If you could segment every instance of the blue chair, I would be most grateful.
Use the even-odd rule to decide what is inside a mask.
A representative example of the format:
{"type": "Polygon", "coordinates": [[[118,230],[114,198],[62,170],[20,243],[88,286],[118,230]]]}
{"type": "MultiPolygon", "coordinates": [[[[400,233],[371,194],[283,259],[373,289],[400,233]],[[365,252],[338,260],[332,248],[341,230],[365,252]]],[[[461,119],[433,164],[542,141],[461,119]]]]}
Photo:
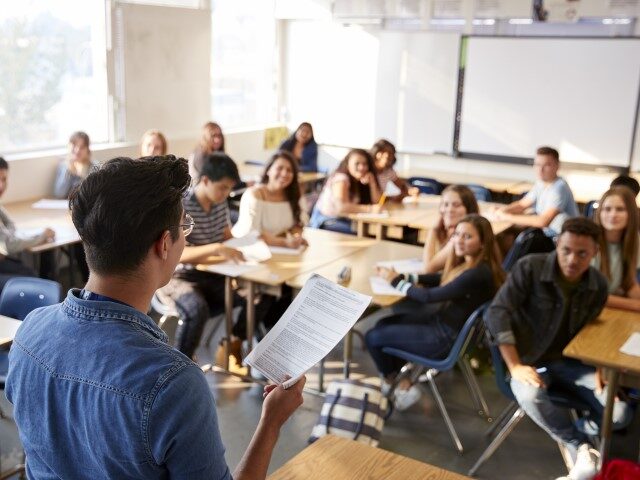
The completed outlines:
{"type": "Polygon", "coordinates": [[[518,260],[526,255],[533,253],[547,253],[552,251],[555,247],[553,240],[544,233],[541,229],[532,227],[520,232],[511,248],[505,257],[502,267],[508,273],[518,260]]]}
{"type": "Polygon", "coordinates": [[[420,193],[429,194],[439,195],[442,191],[443,187],[441,183],[434,179],[426,177],[411,177],[407,180],[410,185],[419,189],[420,193]]]}
{"type": "Polygon", "coordinates": [[[492,197],[490,191],[485,187],[481,185],[477,184],[467,184],[466,186],[472,191],[477,201],[492,202],[492,197]]]}
{"type": "Polygon", "coordinates": [[[595,200],[593,200],[588,202],[585,206],[584,212],[584,216],[591,219],[594,219],[594,216],[599,206],[599,202],[595,200]]]}
{"type": "Polygon", "coordinates": [[[481,415],[489,416],[489,410],[465,353],[468,346],[478,335],[483,333],[482,316],[488,302],[475,310],[466,321],[446,358],[442,359],[432,359],[424,357],[395,348],[383,348],[383,352],[398,357],[419,367],[412,374],[412,378],[416,379],[427,369],[426,375],[434,397],[445,422],[452,440],[459,453],[463,453],[463,447],[451,420],[435,382],[436,373],[452,370],[458,363],[469,388],[474,405],[481,415]]]}

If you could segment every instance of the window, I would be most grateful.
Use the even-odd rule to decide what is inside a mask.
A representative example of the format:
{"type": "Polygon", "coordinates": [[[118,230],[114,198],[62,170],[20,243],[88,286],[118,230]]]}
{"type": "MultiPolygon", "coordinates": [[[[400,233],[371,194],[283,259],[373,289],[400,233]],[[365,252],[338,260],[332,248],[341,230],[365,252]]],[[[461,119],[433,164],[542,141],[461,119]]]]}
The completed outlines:
{"type": "Polygon", "coordinates": [[[108,141],[108,102],[106,72],[105,0],[22,0],[14,2],[4,2],[0,11],[0,105],[0,152],[21,151],[66,144],[69,136],[74,130],[84,130],[90,135],[92,142],[108,141]]]}
{"type": "Polygon", "coordinates": [[[212,0],[212,60],[211,64],[212,118],[226,128],[253,126],[263,126],[278,120],[276,22],[274,15],[275,7],[273,0],[212,0]]]}

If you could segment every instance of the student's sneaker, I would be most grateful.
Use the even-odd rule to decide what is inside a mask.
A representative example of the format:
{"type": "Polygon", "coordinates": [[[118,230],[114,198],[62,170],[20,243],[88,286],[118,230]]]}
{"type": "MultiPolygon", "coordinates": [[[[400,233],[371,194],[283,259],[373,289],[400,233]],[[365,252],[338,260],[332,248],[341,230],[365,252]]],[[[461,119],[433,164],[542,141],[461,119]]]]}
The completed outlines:
{"type": "Polygon", "coordinates": [[[422,394],[421,390],[417,386],[413,385],[407,390],[395,390],[394,395],[395,395],[394,404],[395,408],[400,411],[404,411],[410,407],[418,401],[422,394]]]}
{"type": "Polygon", "coordinates": [[[597,464],[599,457],[599,453],[588,444],[584,442],[578,449],[576,460],[574,465],[567,476],[561,477],[555,480],[592,480],[597,473],[597,464]]]}

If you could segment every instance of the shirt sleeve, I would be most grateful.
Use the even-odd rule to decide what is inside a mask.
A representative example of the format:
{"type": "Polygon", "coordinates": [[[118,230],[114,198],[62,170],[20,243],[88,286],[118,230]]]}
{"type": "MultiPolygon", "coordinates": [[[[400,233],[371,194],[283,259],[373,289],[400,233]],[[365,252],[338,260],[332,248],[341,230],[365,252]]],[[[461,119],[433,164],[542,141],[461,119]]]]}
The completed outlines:
{"type": "Polygon", "coordinates": [[[0,254],[6,256],[18,253],[40,244],[44,241],[44,233],[42,233],[23,238],[16,235],[16,230],[13,223],[4,209],[0,207],[0,254]]]}
{"type": "MultiPolygon", "coordinates": [[[[452,281],[442,286],[428,288],[413,286],[407,287],[405,292],[408,297],[423,303],[431,303],[468,298],[469,292],[482,287],[484,277],[479,267],[468,270],[462,273],[452,281]]],[[[397,288],[402,288],[399,284],[397,288]]]]}
{"type": "Polygon", "coordinates": [[[531,202],[535,204],[539,196],[539,184],[536,182],[532,188],[527,192],[523,198],[524,199],[531,202]]]}
{"type": "Polygon", "coordinates": [[[231,474],[224,456],[225,452],[219,430],[215,402],[203,373],[194,364],[185,367],[161,387],[151,406],[148,425],[148,433],[149,449],[156,464],[165,468],[169,478],[176,480],[198,479],[231,480],[231,474]]]}
{"type": "Polygon", "coordinates": [[[244,237],[253,231],[262,232],[262,217],[264,213],[262,203],[256,198],[252,189],[248,189],[242,196],[240,201],[239,214],[238,220],[232,229],[232,233],[234,237],[244,237]]]}

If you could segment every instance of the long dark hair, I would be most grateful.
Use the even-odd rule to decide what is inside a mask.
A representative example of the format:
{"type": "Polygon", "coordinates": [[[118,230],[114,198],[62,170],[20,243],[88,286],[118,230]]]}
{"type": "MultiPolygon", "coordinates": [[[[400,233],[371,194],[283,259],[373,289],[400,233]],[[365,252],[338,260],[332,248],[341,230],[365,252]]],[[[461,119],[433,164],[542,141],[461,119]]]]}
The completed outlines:
{"type": "Polygon", "coordinates": [[[390,166],[395,165],[396,161],[396,150],[394,145],[389,141],[385,139],[380,139],[371,148],[370,152],[375,162],[376,155],[381,152],[388,152],[391,158],[390,166]]]}
{"type": "Polygon", "coordinates": [[[291,135],[284,140],[281,145],[280,149],[285,151],[292,152],[295,146],[297,141],[296,139],[296,135],[299,130],[304,127],[308,127],[311,132],[311,137],[304,146],[311,144],[315,141],[313,130],[313,128],[311,124],[307,122],[302,122],[291,135]]]}
{"type": "Polygon", "coordinates": [[[295,224],[297,226],[302,224],[301,219],[300,197],[301,198],[300,186],[298,178],[298,168],[296,160],[294,158],[289,152],[280,150],[271,156],[264,169],[261,179],[261,184],[268,184],[268,177],[267,173],[273,164],[279,159],[283,159],[289,162],[293,175],[292,181],[289,186],[285,188],[285,195],[290,205],[292,211],[295,224]]]}
{"type": "Polygon", "coordinates": [[[349,151],[345,157],[338,166],[335,172],[343,173],[347,175],[349,179],[349,199],[352,201],[356,196],[359,198],[360,204],[368,204],[372,203],[371,195],[369,186],[363,184],[350,174],[348,168],[348,163],[351,156],[358,155],[365,157],[370,172],[374,173],[373,179],[379,187],[378,179],[375,175],[375,167],[372,155],[366,150],[357,148],[349,151]]]}

